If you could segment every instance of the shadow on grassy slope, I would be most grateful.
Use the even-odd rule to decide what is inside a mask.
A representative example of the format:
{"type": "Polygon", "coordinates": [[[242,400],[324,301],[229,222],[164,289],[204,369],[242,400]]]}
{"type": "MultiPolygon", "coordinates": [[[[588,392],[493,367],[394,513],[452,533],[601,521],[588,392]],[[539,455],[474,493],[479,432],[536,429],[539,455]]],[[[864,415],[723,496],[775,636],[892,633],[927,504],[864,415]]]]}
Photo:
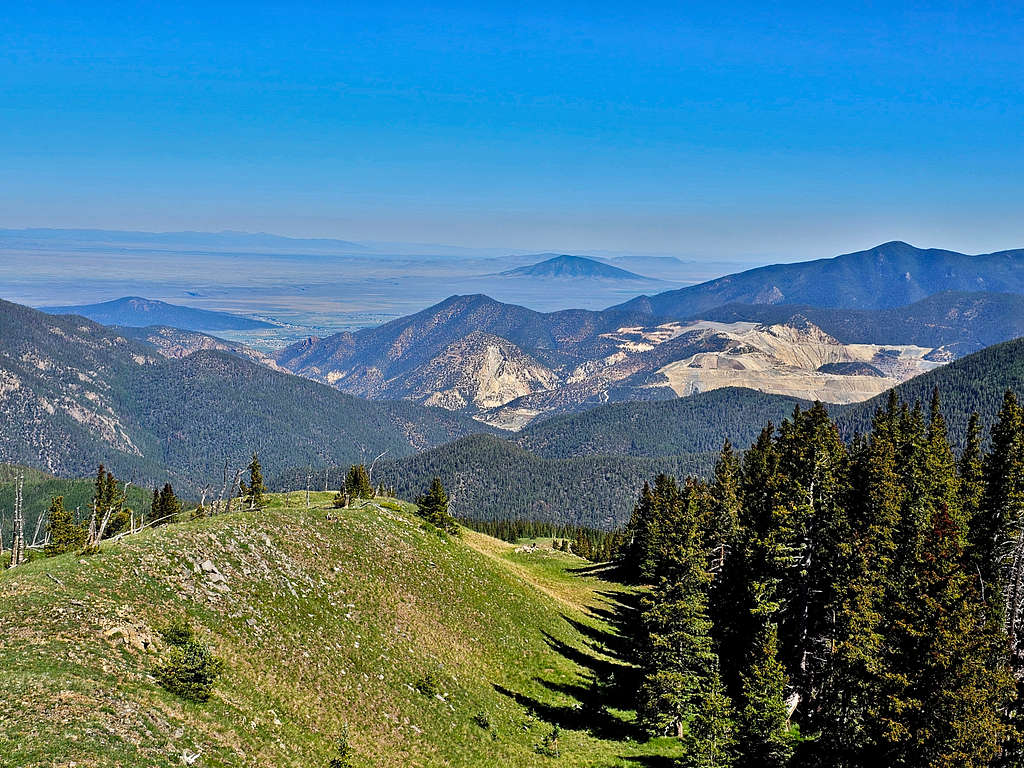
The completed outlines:
{"type": "Polygon", "coordinates": [[[562,619],[583,637],[586,647],[582,649],[558,639],[546,631],[541,633],[551,649],[583,670],[578,683],[557,682],[535,677],[535,681],[548,690],[572,701],[564,704],[552,704],[497,685],[494,689],[507,696],[545,722],[565,730],[587,731],[601,739],[642,741],[646,736],[635,724],[623,703],[631,700],[630,692],[635,678],[634,668],[626,662],[628,655],[628,639],[621,630],[629,621],[635,610],[633,595],[615,592],[600,592],[608,604],[608,608],[591,609],[591,613],[607,622],[612,629],[603,629],[562,614],[562,619]]]}

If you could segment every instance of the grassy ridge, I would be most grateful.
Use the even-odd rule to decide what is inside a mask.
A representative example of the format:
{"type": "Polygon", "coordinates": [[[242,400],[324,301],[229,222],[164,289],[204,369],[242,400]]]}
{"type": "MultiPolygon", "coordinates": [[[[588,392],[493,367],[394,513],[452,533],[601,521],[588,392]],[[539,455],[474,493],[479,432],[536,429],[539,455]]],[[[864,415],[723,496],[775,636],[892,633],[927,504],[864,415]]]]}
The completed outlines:
{"type": "Polygon", "coordinates": [[[676,748],[672,740],[636,741],[630,712],[590,707],[589,678],[596,672],[605,678],[616,666],[615,637],[605,620],[629,594],[596,576],[580,574],[582,560],[546,549],[527,553],[475,533],[453,541],[424,528],[404,503],[340,511],[340,521],[326,520],[329,494],[313,494],[314,509],[305,510],[302,494],[272,496],[268,508],[150,530],[85,559],[72,555],[33,562],[0,576],[0,749],[3,765],[180,766],[184,755],[199,752],[204,766],[326,766],[336,737],[347,723],[359,766],[579,766],[650,765],[676,748]],[[163,652],[156,631],[169,620],[188,615],[201,638],[228,664],[209,704],[189,704],[160,689],[149,675],[163,652]],[[563,728],[558,760],[539,755],[536,747],[556,723],[563,728]],[[439,698],[417,692],[415,683],[430,673],[440,681],[439,698]],[[220,586],[199,565],[209,559],[226,580],[220,586]]]}

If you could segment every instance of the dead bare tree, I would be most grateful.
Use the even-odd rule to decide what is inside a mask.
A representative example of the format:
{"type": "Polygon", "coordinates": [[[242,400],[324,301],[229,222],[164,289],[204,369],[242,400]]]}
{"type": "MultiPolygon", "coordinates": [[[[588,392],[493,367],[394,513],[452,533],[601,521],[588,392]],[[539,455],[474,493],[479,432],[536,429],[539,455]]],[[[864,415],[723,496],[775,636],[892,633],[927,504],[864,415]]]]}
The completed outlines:
{"type": "Polygon", "coordinates": [[[388,451],[385,449],[373,459],[368,469],[368,479],[372,487],[372,478],[373,470],[377,461],[383,457],[388,451]]]}
{"type": "Polygon", "coordinates": [[[35,548],[38,544],[38,538],[40,533],[41,525],[47,513],[41,511],[38,516],[33,536],[32,543],[30,547],[35,548]]]}
{"type": "Polygon", "coordinates": [[[15,567],[25,562],[26,556],[24,534],[23,501],[23,484],[24,474],[20,472],[15,481],[15,492],[11,558],[10,567],[15,567]]]}
{"type": "Polygon", "coordinates": [[[214,515],[218,514],[221,510],[225,501],[225,495],[228,490],[228,484],[229,462],[227,458],[225,458],[223,473],[223,482],[221,490],[213,505],[213,508],[211,514],[214,515]]]}
{"type": "Polygon", "coordinates": [[[312,473],[311,467],[307,468],[306,482],[305,505],[306,509],[309,509],[310,505],[310,489],[312,473]]]}
{"type": "Polygon", "coordinates": [[[242,474],[244,470],[241,468],[236,471],[226,503],[225,513],[228,514],[231,512],[232,501],[235,495],[235,491],[239,486],[242,474]]]}

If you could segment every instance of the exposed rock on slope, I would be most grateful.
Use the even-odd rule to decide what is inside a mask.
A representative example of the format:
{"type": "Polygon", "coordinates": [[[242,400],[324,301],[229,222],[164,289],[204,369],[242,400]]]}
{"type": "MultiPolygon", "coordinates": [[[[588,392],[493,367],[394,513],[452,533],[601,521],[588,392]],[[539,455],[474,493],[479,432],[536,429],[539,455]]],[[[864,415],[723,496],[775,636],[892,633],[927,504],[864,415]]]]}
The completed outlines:
{"type": "Polygon", "coordinates": [[[749,322],[688,321],[649,325],[628,323],[632,316],[610,313],[555,313],[544,315],[479,297],[454,297],[419,314],[377,328],[293,345],[278,356],[278,362],[296,372],[329,383],[349,393],[376,398],[401,398],[469,413],[479,420],[504,429],[519,429],[542,414],[568,412],[608,402],[685,396],[722,387],[748,387],[765,392],[845,404],[873,397],[891,386],[946,361],[948,356],[929,347],[842,343],[805,319],[794,317],[787,323],[765,325],[749,322]],[[882,376],[857,368],[821,368],[840,363],[861,363],[876,367],[882,376]]]}
{"type": "Polygon", "coordinates": [[[172,359],[180,359],[200,351],[218,351],[225,352],[280,371],[285,371],[271,356],[244,344],[224,340],[198,332],[163,326],[153,326],[141,328],[122,328],[124,335],[150,344],[164,357],[172,359]]]}
{"type": "Polygon", "coordinates": [[[907,379],[940,365],[925,358],[932,349],[912,346],[885,346],[866,344],[842,344],[810,323],[797,327],[783,325],[763,326],[738,323],[714,328],[724,342],[721,351],[700,353],[672,362],[658,370],[678,396],[683,396],[728,386],[741,386],[765,392],[841,404],[866,400],[907,379]],[[860,363],[870,365],[883,375],[865,374],[860,368],[834,367],[843,363],[860,363]]]}
{"type": "Polygon", "coordinates": [[[438,406],[453,410],[471,407],[481,409],[495,408],[524,395],[555,388],[559,378],[549,369],[511,343],[499,337],[481,332],[474,332],[448,346],[437,356],[405,377],[402,384],[406,396],[428,405],[438,406]]]}

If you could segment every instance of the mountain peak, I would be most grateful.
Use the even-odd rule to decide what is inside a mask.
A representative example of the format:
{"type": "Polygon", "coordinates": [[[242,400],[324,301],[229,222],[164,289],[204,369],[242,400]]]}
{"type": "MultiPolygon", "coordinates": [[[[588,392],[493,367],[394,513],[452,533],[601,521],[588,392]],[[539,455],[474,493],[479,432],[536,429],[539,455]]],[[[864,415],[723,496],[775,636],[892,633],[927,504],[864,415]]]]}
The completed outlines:
{"type": "Polygon", "coordinates": [[[648,281],[653,279],[586,257],[562,254],[537,263],[505,271],[499,274],[504,276],[521,277],[574,278],[591,278],[615,280],[648,281]]]}
{"type": "Polygon", "coordinates": [[[196,331],[255,330],[275,327],[270,323],[226,312],[212,311],[177,305],[137,296],[127,296],[96,304],[39,308],[44,312],[57,315],[70,314],[83,316],[101,324],[131,327],[165,326],[196,331]]]}

